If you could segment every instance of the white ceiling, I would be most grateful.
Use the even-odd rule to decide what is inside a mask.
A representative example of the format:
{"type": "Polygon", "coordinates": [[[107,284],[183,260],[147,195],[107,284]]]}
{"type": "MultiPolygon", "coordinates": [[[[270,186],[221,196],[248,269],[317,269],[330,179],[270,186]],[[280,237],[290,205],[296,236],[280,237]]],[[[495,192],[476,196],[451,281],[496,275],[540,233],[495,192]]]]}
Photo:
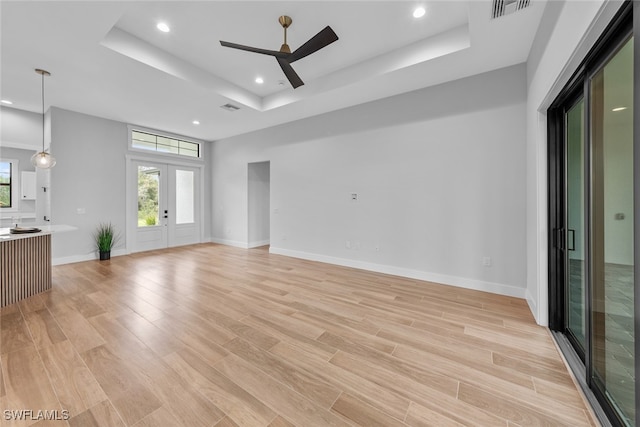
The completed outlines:
{"type": "Polygon", "coordinates": [[[46,81],[46,108],[53,106],[205,140],[214,140],[335,110],[526,61],[547,0],[532,1],[530,8],[494,20],[490,19],[491,1],[193,1],[84,1],[1,1],[0,6],[0,38],[1,48],[0,98],[13,101],[12,107],[40,113],[40,77],[33,70],[41,67],[53,73],[46,81]],[[329,24],[339,37],[338,41],[292,65],[306,85],[293,90],[273,57],[221,47],[218,40],[223,40],[278,51],[284,35],[277,18],[285,13],[294,19],[287,36],[292,51],[329,24]],[[412,11],[420,3],[428,10],[421,19],[412,18],[412,11]],[[159,21],[167,22],[172,31],[164,34],[155,28],[159,21]],[[231,113],[219,107],[229,102],[241,108],[231,113]],[[261,86],[253,81],[258,75],[266,80],[261,86]]]}

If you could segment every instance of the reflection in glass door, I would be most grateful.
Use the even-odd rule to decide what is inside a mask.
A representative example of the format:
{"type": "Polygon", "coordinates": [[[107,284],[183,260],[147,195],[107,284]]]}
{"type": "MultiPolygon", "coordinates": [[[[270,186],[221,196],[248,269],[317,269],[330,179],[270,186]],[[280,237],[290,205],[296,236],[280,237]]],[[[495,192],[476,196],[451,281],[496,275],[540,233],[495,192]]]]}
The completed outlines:
{"type": "Polygon", "coordinates": [[[595,73],[590,80],[591,108],[591,184],[592,246],[591,250],[592,286],[593,357],[591,374],[594,384],[628,425],[635,425],[634,277],[633,228],[634,221],[633,160],[633,39],[629,39],[602,68],[595,73]]]}
{"type": "Polygon", "coordinates": [[[584,147],[584,101],[581,97],[567,112],[565,117],[566,141],[566,178],[566,227],[564,231],[566,276],[566,329],[580,357],[584,362],[586,344],[585,340],[586,326],[585,308],[586,304],[586,287],[584,239],[585,235],[584,220],[585,216],[584,147]]]}

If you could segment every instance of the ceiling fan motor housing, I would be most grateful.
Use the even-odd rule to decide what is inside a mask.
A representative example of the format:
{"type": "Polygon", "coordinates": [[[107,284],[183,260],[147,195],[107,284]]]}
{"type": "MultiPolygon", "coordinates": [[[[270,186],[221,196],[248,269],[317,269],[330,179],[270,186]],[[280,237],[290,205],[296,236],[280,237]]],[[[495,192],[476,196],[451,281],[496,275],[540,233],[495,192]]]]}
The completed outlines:
{"type": "Polygon", "coordinates": [[[279,21],[280,25],[284,28],[284,43],[281,45],[280,52],[287,53],[291,53],[291,49],[287,43],[287,28],[292,24],[292,20],[293,19],[288,16],[284,15],[279,17],[279,21]]]}

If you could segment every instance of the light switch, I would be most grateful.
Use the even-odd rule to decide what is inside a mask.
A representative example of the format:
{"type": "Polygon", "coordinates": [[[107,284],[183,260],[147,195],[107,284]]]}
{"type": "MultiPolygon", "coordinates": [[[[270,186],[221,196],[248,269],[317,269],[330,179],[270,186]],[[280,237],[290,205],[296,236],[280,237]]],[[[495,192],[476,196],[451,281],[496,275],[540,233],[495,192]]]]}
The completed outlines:
{"type": "Polygon", "coordinates": [[[86,209],[84,208],[77,208],[77,213],[78,215],[82,215],[86,214],[86,209]]]}

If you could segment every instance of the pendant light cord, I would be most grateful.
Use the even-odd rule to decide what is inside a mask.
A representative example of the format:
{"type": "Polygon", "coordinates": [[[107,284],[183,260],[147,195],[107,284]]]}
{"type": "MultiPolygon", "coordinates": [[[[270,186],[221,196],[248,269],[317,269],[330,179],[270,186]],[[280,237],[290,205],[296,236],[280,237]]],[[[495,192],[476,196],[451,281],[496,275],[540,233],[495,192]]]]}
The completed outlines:
{"type": "Polygon", "coordinates": [[[45,103],[44,96],[44,76],[45,78],[44,71],[41,75],[42,79],[42,97],[41,95],[42,101],[42,151],[44,154],[45,150],[45,106],[44,101],[45,103]]]}

